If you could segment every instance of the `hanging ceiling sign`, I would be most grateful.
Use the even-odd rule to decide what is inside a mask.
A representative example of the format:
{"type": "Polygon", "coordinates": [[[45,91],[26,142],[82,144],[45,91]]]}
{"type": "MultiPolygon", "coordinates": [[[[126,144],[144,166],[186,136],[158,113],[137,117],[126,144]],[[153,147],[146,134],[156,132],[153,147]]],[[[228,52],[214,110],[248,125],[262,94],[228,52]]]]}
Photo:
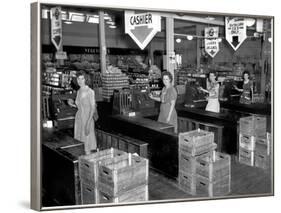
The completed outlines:
{"type": "Polygon", "coordinates": [[[212,57],[213,57],[218,53],[219,49],[219,43],[218,39],[219,31],[219,27],[208,27],[206,28],[205,29],[205,51],[212,57]]]}
{"type": "Polygon", "coordinates": [[[225,17],[225,29],[226,39],[235,51],[237,50],[247,37],[246,30],[246,22],[244,18],[234,17],[235,18],[229,17],[225,17]]]}
{"type": "Polygon", "coordinates": [[[133,11],[125,11],[125,33],[129,34],[131,37],[137,44],[141,49],[144,49],[147,45],[150,42],[157,32],[161,31],[161,18],[159,14],[149,12],[143,13],[136,13],[133,11]]]}
{"type": "Polygon", "coordinates": [[[58,51],[60,49],[62,42],[62,25],[61,12],[61,8],[59,7],[53,7],[55,8],[51,8],[51,40],[54,45],[58,51]]]}

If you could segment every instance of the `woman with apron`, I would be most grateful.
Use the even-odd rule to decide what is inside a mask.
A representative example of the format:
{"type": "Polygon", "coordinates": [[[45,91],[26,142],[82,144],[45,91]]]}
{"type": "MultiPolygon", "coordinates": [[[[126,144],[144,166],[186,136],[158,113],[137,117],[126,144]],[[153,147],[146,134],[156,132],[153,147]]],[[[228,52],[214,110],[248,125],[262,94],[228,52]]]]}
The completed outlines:
{"type": "Polygon", "coordinates": [[[253,90],[253,85],[252,81],[249,80],[250,73],[248,71],[244,71],[243,74],[243,89],[239,89],[235,84],[234,87],[237,91],[242,92],[241,97],[240,95],[240,100],[239,102],[243,104],[251,104],[252,100],[253,90]]]}
{"type": "Polygon", "coordinates": [[[219,84],[216,80],[216,76],[215,72],[210,71],[207,83],[207,90],[206,90],[201,87],[199,89],[204,92],[207,93],[208,93],[208,99],[207,97],[208,102],[206,107],[205,110],[208,111],[219,113],[220,111],[219,94],[219,84]]]}

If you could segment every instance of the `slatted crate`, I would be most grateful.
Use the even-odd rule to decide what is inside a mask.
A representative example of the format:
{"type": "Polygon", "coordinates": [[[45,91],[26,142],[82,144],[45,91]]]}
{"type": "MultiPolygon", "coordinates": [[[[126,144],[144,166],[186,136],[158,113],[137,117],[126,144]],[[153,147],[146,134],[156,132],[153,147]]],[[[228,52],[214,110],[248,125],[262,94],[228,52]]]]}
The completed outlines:
{"type": "Polygon", "coordinates": [[[270,155],[259,153],[256,152],[254,155],[254,165],[257,167],[264,169],[268,169],[270,168],[270,164],[271,160],[270,162],[271,157],[270,155]]]}
{"type": "Polygon", "coordinates": [[[198,158],[205,157],[212,157],[215,151],[214,150],[216,149],[217,145],[214,143],[212,147],[206,152],[200,155],[194,156],[188,155],[184,152],[179,151],[179,172],[182,172],[196,175],[196,163],[198,158]]]}
{"type": "Polygon", "coordinates": [[[265,136],[260,136],[256,138],[255,152],[258,153],[265,155],[270,155],[270,150],[271,148],[270,141],[267,136],[268,135],[263,135],[265,136]]]}
{"type": "Polygon", "coordinates": [[[178,179],[178,185],[179,189],[180,189],[185,192],[192,195],[196,195],[196,175],[190,174],[191,173],[187,173],[180,171],[179,170],[178,179]]]}
{"type": "Polygon", "coordinates": [[[196,164],[196,174],[209,179],[209,181],[213,181],[214,182],[219,181],[225,177],[226,176],[230,176],[231,172],[231,159],[230,155],[221,153],[219,152],[214,152],[216,153],[212,156],[203,156],[198,158],[196,164]]]}
{"type": "Polygon", "coordinates": [[[254,151],[250,151],[240,147],[239,150],[239,162],[243,164],[249,165],[250,166],[254,166],[254,151]]]}
{"type": "Polygon", "coordinates": [[[214,141],[214,133],[198,129],[193,131],[183,133],[179,133],[179,150],[193,156],[199,155],[205,152],[211,147],[214,141]]]}
{"type": "Polygon", "coordinates": [[[264,116],[259,116],[253,115],[255,116],[241,117],[239,121],[239,127],[240,133],[247,135],[251,135],[254,136],[258,135],[262,135],[266,134],[266,117],[264,116]]]}
{"type": "Polygon", "coordinates": [[[81,196],[82,204],[95,204],[99,203],[99,192],[97,187],[95,186],[85,184],[81,183],[81,196]]]}
{"type": "Polygon", "coordinates": [[[204,177],[199,175],[197,175],[196,178],[197,178],[196,183],[196,189],[197,195],[203,196],[214,197],[219,196],[223,196],[229,194],[231,190],[231,180],[230,175],[225,176],[217,181],[210,181],[209,178],[204,177]]]}
{"type": "Polygon", "coordinates": [[[123,155],[113,158],[104,161],[100,163],[99,169],[98,186],[100,191],[112,197],[116,197],[125,192],[138,186],[148,184],[148,160],[139,156],[135,156],[130,153],[127,155],[123,155]]]}
{"type": "Polygon", "coordinates": [[[120,203],[139,202],[148,201],[149,196],[148,191],[148,186],[146,183],[145,185],[141,185],[134,188],[123,193],[118,195],[119,196],[113,196],[106,193],[100,190],[99,193],[99,199],[100,203],[120,203]]]}
{"type": "Polygon", "coordinates": [[[242,134],[240,132],[239,137],[239,146],[245,149],[250,151],[254,151],[255,147],[256,137],[254,136],[242,134]]]}

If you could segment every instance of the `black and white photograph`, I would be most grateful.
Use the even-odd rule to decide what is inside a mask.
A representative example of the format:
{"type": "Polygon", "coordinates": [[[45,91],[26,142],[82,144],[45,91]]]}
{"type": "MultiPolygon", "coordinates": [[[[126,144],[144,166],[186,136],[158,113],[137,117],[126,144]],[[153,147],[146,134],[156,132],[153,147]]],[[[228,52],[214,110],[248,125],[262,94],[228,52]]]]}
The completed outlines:
{"type": "Polygon", "coordinates": [[[174,202],[217,200],[239,198],[274,196],[274,16],[258,14],[246,14],[219,12],[178,10],[174,9],[154,9],[141,7],[110,6],[35,2],[30,5],[31,19],[31,209],[41,210],[147,204],[174,202]]]}

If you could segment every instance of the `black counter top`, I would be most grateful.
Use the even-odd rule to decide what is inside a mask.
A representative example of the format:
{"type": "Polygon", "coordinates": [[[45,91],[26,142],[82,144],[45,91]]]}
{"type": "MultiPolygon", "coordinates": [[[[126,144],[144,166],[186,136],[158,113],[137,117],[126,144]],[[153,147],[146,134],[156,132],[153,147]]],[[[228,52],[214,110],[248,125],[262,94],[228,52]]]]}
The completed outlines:
{"type": "Polygon", "coordinates": [[[241,111],[247,113],[257,114],[266,115],[271,115],[271,104],[256,103],[248,104],[242,104],[237,101],[238,102],[220,102],[221,107],[237,111],[241,111]]]}

